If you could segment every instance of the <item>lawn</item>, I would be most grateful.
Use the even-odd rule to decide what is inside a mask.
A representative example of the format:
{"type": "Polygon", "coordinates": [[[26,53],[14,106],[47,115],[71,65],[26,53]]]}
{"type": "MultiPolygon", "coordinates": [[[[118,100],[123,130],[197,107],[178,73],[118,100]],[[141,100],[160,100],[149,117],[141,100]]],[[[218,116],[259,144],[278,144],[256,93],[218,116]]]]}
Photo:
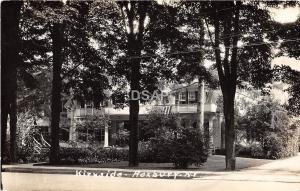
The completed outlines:
{"type": "MultiPolygon", "coordinates": [[[[201,166],[195,166],[193,165],[188,168],[188,170],[219,171],[223,171],[225,168],[225,157],[221,155],[211,155],[213,156],[209,156],[207,162],[205,163],[201,166]]],[[[75,167],[96,168],[115,168],[128,169],[132,169],[133,167],[128,167],[128,161],[119,161],[121,162],[116,162],[97,164],[75,165],[65,165],[65,164],[62,166],[75,167]]],[[[248,158],[236,157],[237,163],[237,170],[262,165],[270,162],[274,160],[248,158]]],[[[172,163],[140,163],[138,167],[134,167],[135,170],[136,169],[147,169],[152,170],[161,169],[172,169],[174,168],[172,163]]],[[[39,164],[37,165],[41,165],[43,164],[39,164]]]]}

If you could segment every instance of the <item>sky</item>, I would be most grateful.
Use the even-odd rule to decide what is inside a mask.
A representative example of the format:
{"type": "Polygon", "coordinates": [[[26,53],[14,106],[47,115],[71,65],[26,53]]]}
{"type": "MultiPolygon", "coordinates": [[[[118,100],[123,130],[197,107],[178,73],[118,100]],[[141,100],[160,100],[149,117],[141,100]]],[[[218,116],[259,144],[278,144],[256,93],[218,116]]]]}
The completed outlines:
{"type": "Polygon", "coordinates": [[[278,22],[285,23],[295,22],[300,13],[300,8],[298,7],[294,8],[271,8],[269,9],[274,20],[278,22]]]}
{"type": "MultiPolygon", "coordinates": [[[[296,20],[300,15],[300,7],[295,7],[297,8],[278,8],[280,9],[271,8],[270,11],[272,15],[274,20],[278,22],[284,23],[288,23],[295,22],[296,20]]],[[[297,60],[293,58],[285,57],[277,57],[279,58],[275,58],[272,62],[273,65],[287,65],[291,67],[291,68],[295,70],[300,71],[300,60],[297,60]]],[[[296,43],[300,43],[300,42],[296,42],[296,43]]]]}

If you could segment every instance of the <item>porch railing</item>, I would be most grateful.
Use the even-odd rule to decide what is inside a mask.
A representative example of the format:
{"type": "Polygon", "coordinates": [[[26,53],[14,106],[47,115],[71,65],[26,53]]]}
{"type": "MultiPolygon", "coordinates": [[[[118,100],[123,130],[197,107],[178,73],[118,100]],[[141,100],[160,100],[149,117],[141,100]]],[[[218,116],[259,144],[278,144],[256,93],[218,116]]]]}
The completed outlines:
{"type": "MultiPolygon", "coordinates": [[[[197,111],[197,104],[181,104],[177,105],[140,105],[140,114],[147,114],[151,108],[158,108],[162,110],[165,114],[174,113],[196,113],[197,111]]],[[[73,112],[74,117],[82,117],[90,115],[101,115],[105,114],[114,115],[129,115],[129,110],[128,108],[120,109],[115,109],[111,107],[108,107],[100,109],[90,108],[83,108],[75,109],[73,112]]],[[[215,104],[211,103],[206,103],[204,107],[204,111],[207,112],[216,112],[217,107],[215,104]]]]}

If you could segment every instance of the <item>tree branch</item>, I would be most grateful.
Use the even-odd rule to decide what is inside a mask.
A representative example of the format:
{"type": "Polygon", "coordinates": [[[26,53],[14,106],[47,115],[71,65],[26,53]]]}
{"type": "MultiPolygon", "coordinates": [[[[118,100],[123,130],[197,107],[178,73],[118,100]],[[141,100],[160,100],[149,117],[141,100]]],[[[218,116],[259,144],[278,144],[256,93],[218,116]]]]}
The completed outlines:
{"type": "MultiPolygon", "coordinates": [[[[232,80],[236,85],[237,79],[237,73],[238,65],[237,54],[238,50],[237,45],[239,37],[240,36],[236,35],[233,38],[233,44],[231,61],[232,71],[232,80]]],[[[241,1],[237,1],[234,18],[233,23],[234,30],[234,34],[238,34],[239,32],[239,18],[241,1]]],[[[236,87],[235,88],[236,90],[236,87]]]]}
{"type": "MultiPolygon", "coordinates": [[[[231,38],[229,37],[225,38],[224,37],[225,54],[223,64],[224,64],[225,76],[230,76],[231,74],[231,68],[229,64],[229,56],[230,46],[230,42],[231,38]]],[[[231,21],[232,23],[231,17],[232,17],[231,13],[227,13],[229,14],[225,14],[224,25],[224,34],[226,34],[226,35],[231,33],[231,21]]]]}
{"type": "Polygon", "coordinates": [[[139,23],[138,30],[138,34],[137,41],[140,42],[142,41],[144,30],[144,24],[146,16],[147,8],[147,3],[149,2],[140,2],[138,6],[139,23]]]}
{"type": "Polygon", "coordinates": [[[224,83],[225,78],[224,73],[222,67],[222,62],[221,58],[219,45],[220,43],[220,22],[217,11],[214,18],[215,34],[215,42],[214,47],[216,59],[216,64],[218,72],[220,84],[221,84],[221,88],[223,89],[225,84],[224,83]]]}

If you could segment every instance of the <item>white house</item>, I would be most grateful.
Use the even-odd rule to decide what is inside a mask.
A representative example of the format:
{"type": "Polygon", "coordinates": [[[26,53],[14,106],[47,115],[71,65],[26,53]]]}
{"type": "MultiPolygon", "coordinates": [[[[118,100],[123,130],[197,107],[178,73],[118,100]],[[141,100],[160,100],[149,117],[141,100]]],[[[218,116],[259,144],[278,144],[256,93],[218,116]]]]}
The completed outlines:
{"type": "MultiPolygon", "coordinates": [[[[112,146],[116,144],[113,134],[117,134],[122,129],[129,129],[128,120],[129,122],[129,107],[119,108],[115,108],[111,101],[109,101],[99,109],[95,109],[92,103],[87,102],[83,104],[70,99],[63,105],[68,105],[68,111],[61,112],[61,126],[62,136],[66,140],[71,140],[75,141],[79,139],[78,135],[76,132],[76,123],[81,120],[84,120],[88,115],[104,114],[108,115],[111,121],[110,126],[102,127],[99,130],[91,132],[98,139],[99,143],[105,147],[112,146]],[[73,107],[69,107],[71,101],[73,107]]],[[[139,120],[146,120],[146,116],[152,108],[159,108],[164,111],[165,114],[174,113],[179,115],[184,125],[194,126],[196,127],[197,101],[198,101],[197,83],[186,85],[173,85],[172,88],[167,88],[168,94],[163,95],[162,99],[153,101],[145,104],[140,104],[139,115],[139,120]]],[[[224,148],[224,136],[223,117],[216,104],[217,99],[220,94],[220,90],[211,90],[207,88],[205,97],[204,120],[205,128],[210,128],[211,138],[211,146],[215,148],[224,148]]]]}

